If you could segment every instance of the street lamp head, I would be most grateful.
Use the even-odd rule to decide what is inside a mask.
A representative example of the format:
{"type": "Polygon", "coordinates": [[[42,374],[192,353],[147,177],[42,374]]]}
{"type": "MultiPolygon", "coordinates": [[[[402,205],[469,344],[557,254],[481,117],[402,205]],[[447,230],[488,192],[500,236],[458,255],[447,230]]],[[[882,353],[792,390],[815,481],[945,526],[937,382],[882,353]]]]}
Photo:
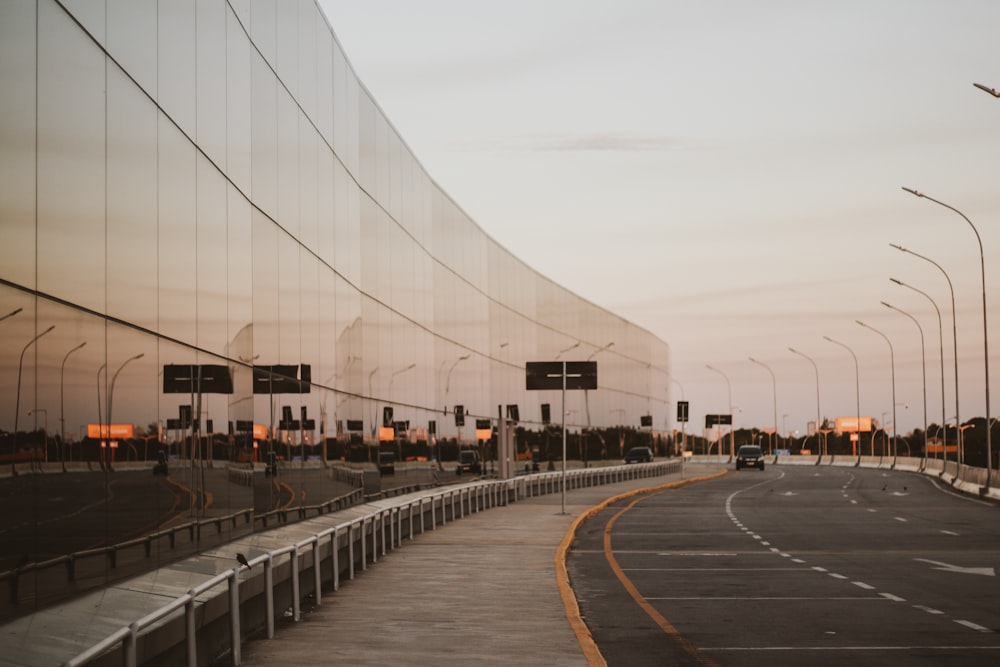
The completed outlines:
{"type": "Polygon", "coordinates": [[[979,83],[972,83],[975,87],[988,93],[995,97],[1000,98],[1000,92],[993,88],[984,85],[979,83]]]}
{"type": "Polygon", "coordinates": [[[903,186],[902,189],[907,192],[915,196],[922,198],[926,196],[922,193],[914,189],[903,186]]]}

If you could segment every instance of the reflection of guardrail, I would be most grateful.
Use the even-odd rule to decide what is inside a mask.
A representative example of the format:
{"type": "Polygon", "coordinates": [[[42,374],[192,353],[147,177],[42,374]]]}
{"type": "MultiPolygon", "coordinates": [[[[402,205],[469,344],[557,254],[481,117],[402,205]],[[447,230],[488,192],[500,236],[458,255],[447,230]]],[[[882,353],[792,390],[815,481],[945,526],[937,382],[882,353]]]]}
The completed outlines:
{"type": "Polygon", "coordinates": [[[103,640],[63,664],[70,667],[91,663],[135,665],[148,662],[165,663],[207,664],[210,659],[229,653],[233,664],[241,664],[241,647],[245,636],[264,630],[268,639],[274,636],[276,615],[290,607],[293,619],[300,620],[302,601],[310,597],[317,606],[322,603],[323,589],[338,591],[342,575],[352,580],[358,571],[416,535],[471,514],[533,496],[559,492],[564,482],[567,490],[663,475],[682,470],[681,460],[538,474],[507,480],[481,481],[438,491],[375,509],[369,513],[337,524],[293,544],[275,549],[249,560],[250,570],[237,567],[215,575],[163,606],[109,635],[103,640]]]}

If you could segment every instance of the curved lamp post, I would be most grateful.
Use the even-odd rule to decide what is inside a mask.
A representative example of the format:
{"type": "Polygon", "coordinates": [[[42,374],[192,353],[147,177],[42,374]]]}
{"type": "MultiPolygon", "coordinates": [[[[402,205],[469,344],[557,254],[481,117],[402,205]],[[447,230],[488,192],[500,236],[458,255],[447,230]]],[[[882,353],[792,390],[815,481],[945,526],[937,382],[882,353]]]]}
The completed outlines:
{"type": "MultiPolygon", "coordinates": [[[[934,307],[937,315],[939,326],[940,356],[941,388],[942,418],[942,423],[944,423],[946,415],[945,400],[944,368],[943,345],[943,327],[941,313],[934,300],[925,292],[917,288],[907,284],[895,278],[890,278],[890,281],[898,285],[908,288],[921,294],[929,300],[934,307]]],[[[925,437],[925,453],[927,442],[927,433],[926,414],[924,427],[925,437]]],[[[944,448],[942,445],[942,461],[944,458],[944,448]]],[[[923,334],[921,328],[921,336],[923,344],[923,334]]]]}
{"type": "MultiPolygon", "coordinates": [[[[727,384],[729,413],[731,417],[733,412],[732,398],[731,383],[728,377],[720,370],[710,365],[706,364],[706,368],[720,374],[725,380],[727,384]]],[[[734,453],[734,434],[733,425],[730,423],[730,440],[731,446],[730,457],[732,457],[734,453]]],[[[719,455],[721,459],[722,454],[721,447],[722,438],[720,437],[719,455]]]]}
{"type": "Polygon", "coordinates": [[[796,349],[789,347],[788,350],[793,353],[806,359],[813,366],[816,380],[816,429],[820,452],[820,459],[823,455],[823,444],[820,440],[821,434],[821,421],[820,398],[820,386],[818,368],[814,360],[796,349]]]}
{"type": "Polygon", "coordinates": [[[925,339],[922,328],[918,320],[914,316],[907,312],[886,302],[882,301],[882,305],[888,308],[896,311],[908,317],[917,327],[920,334],[921,344],[922,369],[923,383],[923,403],[924,425],[924,437],[925,441],[924,454],[924,458],[926,458],[926,451],[928,443],[927,426],[927,394],[926,371],[925,339]]]}
{"type": "Polygon", "coordinates": [[[70,355],[77,351],[86,345],[86,341],[84,341],[67,352],[62,361],[60,375],[60,416],[59,420],[60,424],[60,458],[63,463],[65,462],[65,436],[64,403],[64,372],[66,363],[70,355]]]}
{"type": "MultiPolygon", "coordinates": [[[[772,382],[772,392],[774,416],[774,432],[777,433],[777,414],[776,391],[776,382],[775,375],[770,367],[763,363],[752,357],[749,357],[749,361],[765,368],[771,376],[772,382]]],[[[774,453],[774,435],[773,433],[770,439],[769,437],[770,445],[769,449],[772,456],[774,453]]]]}
{"type": "MultiPolygon", "coordinates": [[[[856,323],[863,327],[867,328],[880,335],[887,342],[890,352],[891,386],[891,394],[894,436],[897,423],[896,408],[894,363],[894,351],[890,340],[884,333],[873,327],[857,319],[856,323]]],[[[872,437],[872,455],[874,458],[874,431],[872,437]]],[[[895,455],[895,446],[893,449],[893,468],[896,464],[895,455]]],[[[925,389],[924,394],[926,407],[926,382],[924,385],[925,389]]],[[[883,301],[883,305],[887,305],[883,301]]],[[[893,443],[895,439],[893,436],[893,443]]]]}
{"type": "MultiPolygon", "coordinates": [[[[956,213],[967,222],[975,234],[978,243],[981,263],[982,299],[984,342],[985,403],[986,417],[986,424],[990,425],[990,394],[987,319],[987,308],[985,270],[985,262],[982,242],[978,231],[975,226],[965,214],[952,206],[928,196],[914,189],[903,187],[902,189],[917,197],[924,198],[956,213]]],[[[992,428],[987,428],[986,436],[987,452],[986,468],[987,472],[984,488],[984,492],[989,490],[992,474],[992,458],[991,435],[992,428]]]]}
{"type": "MultiPolygon", "coordinates": [[[[15,415],[12,444],[11,470],[13,475],[16,475],[17,435],[18,429],[19,405],[23,363],[24,355],[30,347],[43,336],[52,331],[56,325],[50,325],[47,329],[38,334],[27,343],[22,350],[19,361],[17,387],[16,392],[15,415]]],[[[7,316],[16,314],[19,311],[15,311],[7,316]]]]}
{"type": "Polygon", "coordinates": [[[858,441],[857,448],[857,461],[856,465],[860,465],[861,448],[860,396],[860,386],[858,360],[853,350],[845,344],[835,340],[827,336],[823,336],[824,339],[845,349],[850,353],[854,361],[856,373],[856,425],[858,441]]]}
{"type": "MultiPolygon", "coordinates": [[[[950,291],[953,321],[953,356],[954,368],[955,402],[956,421],[958,421],[960,413],[959,408],[958,356],[957,351],[957,322],[954,290],[950,278],[945,270],[934,260],[895,244],[890,244],[890,246],[902,252],[913,255],[930,263],[940,270],[945,277],[950,291]]],[[[943,446],[946,446],[946,431],[945,424],[947,420],[943,417],[941,426],[944,433],[943,446]]],[[[961,456],[962,448],[957,444],[958,453],[956,458],[960,464],[962,460],[961,456]]],[[[943,461],[947,458],[943,449],[942,454],[943,461]]],[[[961,436],[959,431],[957,436],[961,436]]]]}

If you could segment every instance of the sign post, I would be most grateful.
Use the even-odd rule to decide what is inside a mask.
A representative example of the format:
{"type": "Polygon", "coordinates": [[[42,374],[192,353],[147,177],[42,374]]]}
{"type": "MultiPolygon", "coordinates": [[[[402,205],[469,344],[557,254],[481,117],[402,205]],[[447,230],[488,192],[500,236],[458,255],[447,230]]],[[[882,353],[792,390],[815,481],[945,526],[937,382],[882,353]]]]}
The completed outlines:
{"type": "Polygon", "coordinates": [[[562,513],[566,514],[565,498],[566,490],[567,446],[565,398],[567,390],[582,390],[597,389],[597,361],[572,362],[562,361],[550,362],[526,362],[526,390],[561,390],[562,400],[562,459],[563,463],[561,479],[562,513]]]}

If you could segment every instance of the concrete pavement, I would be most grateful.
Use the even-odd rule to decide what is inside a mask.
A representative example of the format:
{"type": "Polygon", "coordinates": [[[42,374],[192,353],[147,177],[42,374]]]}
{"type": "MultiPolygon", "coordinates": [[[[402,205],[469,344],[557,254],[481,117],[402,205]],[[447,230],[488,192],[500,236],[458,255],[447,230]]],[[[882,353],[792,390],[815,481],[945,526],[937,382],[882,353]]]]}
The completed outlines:
{"type": "Polygon", "coordinates": [[[340,591],[325,597],[322,605],[304,614],[298,623],[286,622],[279,625],[274,638],[253,640],[243,646],[243,665],[471,665],[588,665],[588,659],[568,619],[557,578],[556,553],[561,541],[578,516],[612,496],[717,472],[722,466],[706,465],[687,466],[682,473],[572,490],[566,494],[566,514],[562,513],[560,493],[524,499],[501,508],[477,513],[419,536],[383,557],[353,581],[342,583],[340,591]]]}

